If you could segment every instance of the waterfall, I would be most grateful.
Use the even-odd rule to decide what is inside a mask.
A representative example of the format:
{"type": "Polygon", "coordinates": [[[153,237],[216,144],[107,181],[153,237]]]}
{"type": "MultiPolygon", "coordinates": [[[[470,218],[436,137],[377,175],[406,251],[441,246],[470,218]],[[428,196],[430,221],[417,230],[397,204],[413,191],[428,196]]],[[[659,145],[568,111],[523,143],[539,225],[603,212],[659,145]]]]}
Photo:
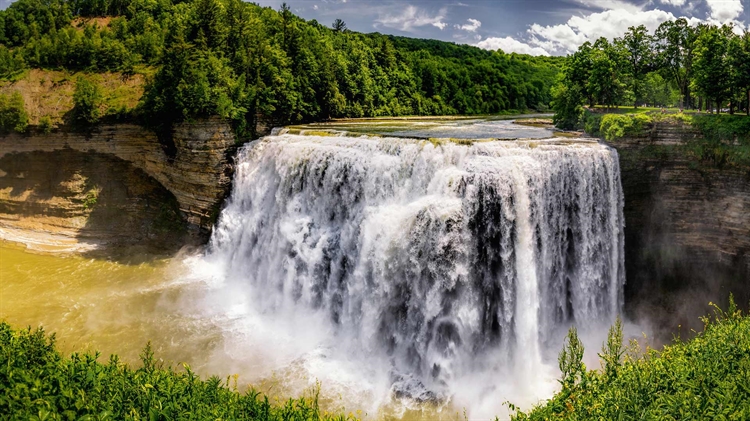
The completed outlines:
{"type": "Polygon", "coordinates": [[[470,145],[410,139],[277,134],[251,143],[239,153],[232,195],[221,214],[205,257],[225,283],[247,294],[254,311],[276,319],[299,313],[319,318],[334,333],[336,340],[388,362],[393,393],[431,400],[451,393],[457,380],[500,366],[512,367],[521,376],[533,376],[543,364],[541,350],[561,326],[611,321],[623,306],[623,204],[617,151],[597,142],[541,140],[476,142],[470,145]]]}

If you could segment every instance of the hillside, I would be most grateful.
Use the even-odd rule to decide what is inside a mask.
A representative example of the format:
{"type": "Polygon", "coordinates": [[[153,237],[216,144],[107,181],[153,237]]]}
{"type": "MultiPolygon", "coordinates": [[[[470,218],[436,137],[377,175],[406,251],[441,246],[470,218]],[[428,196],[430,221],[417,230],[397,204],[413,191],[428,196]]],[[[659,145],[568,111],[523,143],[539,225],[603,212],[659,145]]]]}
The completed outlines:
{"type": "Polygon", "coordinates": [[[76,80],[81,77],[88,79],[100,86],[104,95],[102,99],[100,114],[105,115],[112,111],[121,110],[131,111],[136,107],[143,94],[145,83],[145,76],[141,74],[125,74],[118,72],[103,72],[99,73],[75,72],[64,70],[26,69],[13,78],[0,81],[0,93],[9,96],[16,92],[21,93],[29,119],[29,124],[38,125],[43,117],[48,117],[53,124],[58,125],[64,123],[72,111],[74,106],[73,96],[75,89],[76,80]]]}
{"type": "Polygon", "coordinates": [[[26,91],[27,84],[40,87],[45,101],[24,92],[32,123],[46,113],[59,119],[63,109],[70,108],[69,98],[74,87],[67,83],[55,84],[61,78],[69,80],[78,72],[86,72],[94,82],[100,84],[105,97],[98,107],[130,110],[141,86],[145,87],[135,114],[155,129],[167,129],[179,121],[216,115],[231,120],[240,137],[253,136],[259,127],[343,117],[397,116],[402,115],[493,114],[516,110],[546,110],[550,108],[551,89],[563,59],[517,55],[451,43],[351,32],[339,21],[333,28],[297,17],[284,7],[279,11],[236,0],[209,0],[148,2],[144,0],[95,1],[91,0],[18,0],[0,14],[0,80],[4,80],[4,90],[26,91]],[[60,72],[46,76],[28,72],[28,68],[60,72]],[[147,80],[138,74],[152,74],[147,80]]]}

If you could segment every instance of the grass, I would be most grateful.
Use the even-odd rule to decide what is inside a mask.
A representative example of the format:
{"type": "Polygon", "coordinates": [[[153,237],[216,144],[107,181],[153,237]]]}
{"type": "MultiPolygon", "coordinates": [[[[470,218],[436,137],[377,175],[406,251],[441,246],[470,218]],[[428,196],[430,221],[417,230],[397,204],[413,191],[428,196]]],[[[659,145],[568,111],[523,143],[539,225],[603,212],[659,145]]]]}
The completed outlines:
{"type": "Polygon", "coordinates": [[[602,366],[601,370],[588,370],[581,361],[583,348],[574,329],[569,334],[567,343],[560,357],[562,390],[547,402],[527,412],[515,412],[514,421],[558,420],[570,421],[589,420],[750,420],[750,317],[742,315],[730,298],[730,308],[725,312],[716,307],[714,319],[704,318],[704,330],[687,343],[675,338],[674,343],[659,350],[651,349],[641,350],[636,341],[623,348],[621,327],[614,325],[600,355],[602,366]]]}
{"type": "Polygon", "coordinates": [[[301,421],[354,420],[353,415],[331,414],[321,411],[318,405],[318,393],[315,389],[307,396],[275,405],[270,403],[268,398],[253,390],[242,392],[237,389],[237,377],[224,380],[214,377],[203,380],[186,365],[180,370],[162,366],[148,345],[141,354],[141,367],[134,369],[120,362],[117,356],[111,356],[106,363],[99,363],[99,354],[74,354],[68,358],[61,355],[55,348],[55,335],[48,335],[41,329],[14,330],[4,321],[0,325],[0,420],[147,420],[151,421],[174,420],[276,420],[301,421]]]}

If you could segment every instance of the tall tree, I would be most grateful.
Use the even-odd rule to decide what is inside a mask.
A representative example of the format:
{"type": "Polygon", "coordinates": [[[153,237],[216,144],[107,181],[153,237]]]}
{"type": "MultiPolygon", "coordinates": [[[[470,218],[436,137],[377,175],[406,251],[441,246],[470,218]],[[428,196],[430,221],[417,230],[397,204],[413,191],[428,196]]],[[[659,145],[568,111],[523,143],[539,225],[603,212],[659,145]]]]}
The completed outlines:
{"type": "Polygon", "coordinates": [[[694,65],[694,87],[706,97],[712,99],[719,113],[721,112],[722,101],[728,98],[731,85],[731,73],[727,55],[728,47],[728,34],[731,34],[731,28],[725,27],[720,28],[712,26],[707,26],[701,30],[697,40],[696,57],[694,65]]]}
{"type": "Polygon", "coordinates": [[[344,32],[347,30],[347,26],[345,22],[344,21],[340,19],[336,19],[332,24],[332,28],[334,31],[339,33],[344,32]]]}
{"type": "Polygon", "coordinates": [[[623,68],[625,64],[625,54],[619,45],[610,43],[606,38],[600,38],[595,43],[591,52],[591,61],[592,65],[588,83],[588,90],[597,100],[599,104],[610,106],[618,105],[623,98],[625,85],[623,76],[623,68]]]}
{"type": "Polygon", "coordinates": [[[750,32],[746,32],[740,37],[734,37],[730,40],[729,47],[729,60],[731,67],[732,84],[736,87],[738,91],[742,92],[747,102],[747,115],[750,116],[750,32]]]}
{"type": "Polygon", "coordinates": [[[682,107],[692,108],[692,102],[690,88],[696,36],[696,30],[690,26],[685,17],[676,20],[665,22],[655,31],[654,44],[656,67],[663,69],[675,83],[678,87],[682,96],[682,107]]]}
{"type": "Polygon", "coordinates": [[[589,85],[589,79],[591,75],[592,67],[592,47],[591,43],[587,41],[574,53],[566,60],[565,75],[566,81],[578,87],[574,92],[586,99],[590,107],[596,106],[596,99],[594,94],[589,85]]]}
{"type": "Polygon", "coordinates": [[[630,84],[634,97],[634,108],[638,106],[638,100],[641,96],[643,79],[648,72],[652,70],[653,66],[653,57],[651,48],[652,38],[648,33],[647,28],[643,25],[636,27],[630,27],[621,40],[622,48],[626,60],[628,72],[630,77],[630,84]]]}

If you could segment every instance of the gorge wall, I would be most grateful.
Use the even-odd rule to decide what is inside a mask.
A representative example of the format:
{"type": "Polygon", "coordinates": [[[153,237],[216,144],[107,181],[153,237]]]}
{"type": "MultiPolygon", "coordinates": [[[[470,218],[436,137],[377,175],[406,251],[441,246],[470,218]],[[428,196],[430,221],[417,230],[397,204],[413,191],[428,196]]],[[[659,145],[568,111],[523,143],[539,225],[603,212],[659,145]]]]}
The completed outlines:
{"type": "Polygon", "coordinates": [[[680,324],[684,333],[702,326],[697,317],[710,313],[708,301],[725,304],[731,291],[742,306],[750,301],[750,173],[741,169],[718,168],[692,158],[687,145],[701,135],[689,126],[677,123],[657,123],[643,136],[620,139],[612,143],[620,154],[625,207],[626,310],[632,318],[647,316],[653,320],[669,322],[660,326],[664,331],[675,332],[680,324]]]}
{"type": "Polygon", "coordinates": [[[237,145],[231,127],[219,120],[206,120],[176,126],[170,147],[163,147],[154,133],[132,124],[101,125],[85,133],[64,129],[51,133],[15,134],[0,138],[0,236],[46,249],[84,251],[103,246],[138,245],[169,251],[186,243],[198,243],[206,239],[230,186],[232,169],[231,160],[237,145]]]}

